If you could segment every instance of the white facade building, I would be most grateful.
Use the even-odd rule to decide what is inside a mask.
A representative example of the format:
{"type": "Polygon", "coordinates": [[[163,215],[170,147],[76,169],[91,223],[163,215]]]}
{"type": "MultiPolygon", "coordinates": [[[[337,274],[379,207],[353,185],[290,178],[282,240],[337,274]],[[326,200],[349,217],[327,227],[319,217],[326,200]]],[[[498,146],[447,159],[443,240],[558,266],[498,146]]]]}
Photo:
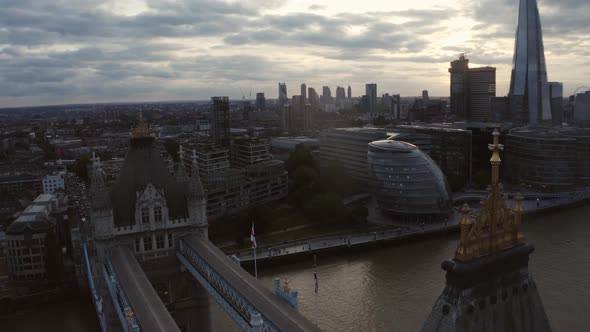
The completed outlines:
{"type": "Polygon", "coordinates": [[[59,189],[65,190],[65,183],[66,171],[57,172],[45,176],[42,181],[43,191],[44,194],[53,194],[59,189]]]}

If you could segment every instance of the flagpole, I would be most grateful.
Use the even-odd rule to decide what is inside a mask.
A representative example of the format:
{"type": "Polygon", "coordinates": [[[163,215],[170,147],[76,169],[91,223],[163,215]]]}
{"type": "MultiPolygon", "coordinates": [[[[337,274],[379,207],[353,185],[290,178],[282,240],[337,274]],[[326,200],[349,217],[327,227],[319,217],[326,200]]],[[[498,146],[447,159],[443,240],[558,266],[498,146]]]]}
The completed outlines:
{"type": "MultiPolygon", "coordinates": [[[[316,259],[316,255],[314,255],[314,296],[315,300],[314,307],[314,311],[317,315],[317,310],[318,294],[319,290],[318,287],[317,268],[316,259]]],[[[316,325],[318,325],[317,318],[316,316],[316,325]]]]}
{"type": "Polygon", "coordinates": [[[257,244],[255,238],[254,221],[252,221],[252,225],[250,239],[252,243],[253,252],[255,268],[255,277],[257,280],[257,271],[256,252],[257,244]]]}
{"type": "Polygon", "coordinates": [[[255,277],[257,280],[257,269],[256,254],[256,247],[253,248],[254,252],[254,256],[255,272],[255,277]]]}

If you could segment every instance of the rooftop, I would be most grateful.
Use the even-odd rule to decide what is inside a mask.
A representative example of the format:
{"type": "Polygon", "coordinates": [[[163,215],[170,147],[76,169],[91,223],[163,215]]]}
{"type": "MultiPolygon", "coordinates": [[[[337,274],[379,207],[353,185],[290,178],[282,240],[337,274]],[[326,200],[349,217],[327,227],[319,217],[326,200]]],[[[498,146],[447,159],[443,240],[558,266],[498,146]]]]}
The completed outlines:
{"type": "Polygon", "coordinates": [[[567,140],[572,140],[578,137],[590,138],[590,128],[568,127],[553,127],[549,128],[545,127],[521,127],[510,130],[509,135],[513,136],[531,138],[542,138],[546,139],[567,140]]]}
{"type": "Polygon", "coordinates": [[[407,152],[418,149],[415,145],[406,142],[393,140],[379,140],[381,141],[377,141],[369,143],[370,146],[373,147],[385,150],[388,150],[402,152],[407,152]]]}

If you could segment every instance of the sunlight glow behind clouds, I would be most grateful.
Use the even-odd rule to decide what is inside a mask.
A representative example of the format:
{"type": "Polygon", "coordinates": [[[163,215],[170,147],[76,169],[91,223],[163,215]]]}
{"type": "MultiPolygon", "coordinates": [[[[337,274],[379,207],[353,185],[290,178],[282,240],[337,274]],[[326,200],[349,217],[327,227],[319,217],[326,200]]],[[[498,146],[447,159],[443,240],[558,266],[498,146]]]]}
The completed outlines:
{"type": "MultiPolygon", "coordinates": [[[[447,96],[449,89],[448,65],[462,53],[466,53],[473,66],[490,65],[497,67],[498,95],[506,94],[508,88],[518,0],[417,0],[409,1],[259,0],[237,1],[189,0],[108,0],[98,3],[81,0],[59,0],[50,3],[33,0],[0,0],[0,60],[0,107],[51,103],[205,99],[213,95],[226,95],[238,99],[241,89],[265,92],[268,98],[277,98],[277,82],[287,82],[289,96],[297,93],[302,81],[320,91],[323,84],[331,87],[352,85],[353,95],[364,94],[364,83],[377,82],[379,94],[389,92],[413,97],[427,88],[433,96],[447,96]]],[[[586,0],[539,0],[543,27],[549,79],[564,82],[566,94],[583,84],[588,85],[590,45],[587,17],[590,7],[586,0]]]]}

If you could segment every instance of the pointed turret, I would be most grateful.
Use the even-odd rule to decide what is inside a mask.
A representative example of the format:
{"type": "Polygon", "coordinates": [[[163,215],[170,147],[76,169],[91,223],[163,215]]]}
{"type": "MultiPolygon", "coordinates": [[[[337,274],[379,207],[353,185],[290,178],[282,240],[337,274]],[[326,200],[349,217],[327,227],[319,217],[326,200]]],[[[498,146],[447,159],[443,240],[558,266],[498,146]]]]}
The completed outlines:
{"type": "Polygon", "coordinates": [[[179,183],[184,183],[189,181],[189,178],[186,173],[186,168],[184,164],[184,160],[181,158],[176,174],[175,173],[176,181],[179,183]]]}
{"type": "Polygon", "coordinates": [[[109,193],[104,180],[104,175],[105,175],[100,162],[100,158],[97,158],[93,151],[92,166],[92,171],[90,179],[91,183],[90,193],[92,198],[92,203],[91,205],[93,209],[99,209],[110,208],[111,204],[109,193]]]}
{"type": "Polygon", "coordinates": [[[100,159],[93,154],[93,160],[91,178],[91,188],[90,192],[92,201],[91,204],[91,221],[97,238],[109,238],[113,236],[113,215],[112,204],[109,192],[104,180],[104,172],[101,166],[100,159]]]}
{"type": "Polygon", "coordinates": [[[442,263],[442,267],[446,272],[446,287],[436,302],[430,315],[422,327],[422,332],[454,331],[525,332],[552,331],[535,282],[528,271],[529,256],[534,250],[534,246],[527,244],[522,231],[522,203],[523,197],[519,194],[514,197],[515,209],[507,207],[499,180],[500,152],[503,146],[498,142],[499,133],[496,129],[494,133],[494,143],[488,146],[493,153],[490,162],[492,166],[492,176],[488,199],[483,204],[480,215],[472,222],[469,207],[465,204],[461,210],[463,216],[460,224],[461,232],[460,241],[453,260],[448,260],[442,263]]]}
{"type": "Polygon", "coordinates": [[[208,237],[207,205],[206,192],[202,184],[200,179],[197,165],[193,165],[192,170],[192,174],[190,178],[188,202],[189,214],[192,223],[200,229],[202,236],[208,237]]]}

